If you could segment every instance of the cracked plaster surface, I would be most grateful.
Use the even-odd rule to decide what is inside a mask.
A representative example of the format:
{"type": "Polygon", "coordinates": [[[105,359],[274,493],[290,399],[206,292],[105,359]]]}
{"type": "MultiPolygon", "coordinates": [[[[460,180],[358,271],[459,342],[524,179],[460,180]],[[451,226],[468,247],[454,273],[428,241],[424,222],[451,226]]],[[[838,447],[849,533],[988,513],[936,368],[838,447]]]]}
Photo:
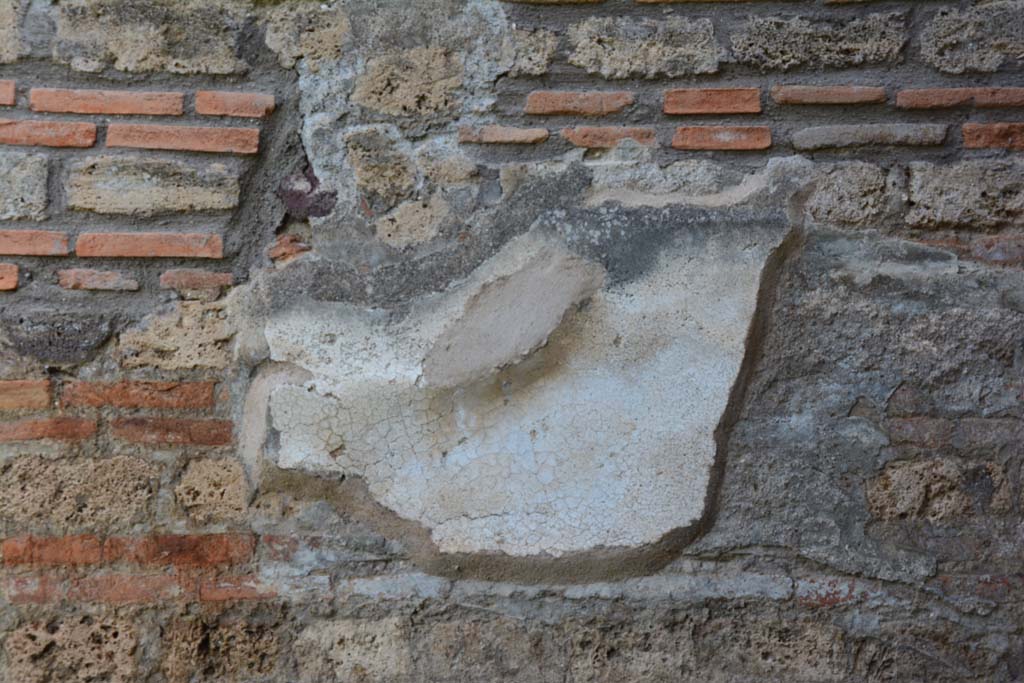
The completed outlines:
{"type": "Polygon", "coordinates": [[[672,530],[696,524],[705,512],[716,447],[714,437],[742,363],[765,260],[778,240],[722,233],[709,235],[698,254],[678,245],[662,248],[655,264],[637,279],[610,283],[602,266],[570,252],[560,239],[533,231],[513,240],[465,280],[442,293],[419,296],[406,316],[344,303],[305,303],[270,317],[265,330],[272,360],[304,369],[312,380],[282,380],[269,393],[270,422],[278,437],[274,457],[280,467],[360,477],[381,505],[428,528],[439,551],[447,553],[499,552],[514,556],[559,556],[601,548],[631,548],[653,543],[672,530]]]}

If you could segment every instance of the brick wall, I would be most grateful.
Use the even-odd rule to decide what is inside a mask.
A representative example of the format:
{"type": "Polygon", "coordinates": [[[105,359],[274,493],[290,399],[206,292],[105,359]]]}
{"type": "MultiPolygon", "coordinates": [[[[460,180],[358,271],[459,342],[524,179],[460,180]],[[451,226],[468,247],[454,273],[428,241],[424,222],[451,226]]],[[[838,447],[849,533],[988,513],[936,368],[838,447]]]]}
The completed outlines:
{"type": "MultiPolygon", "coordinates": [[[[979,2],[592,0],[431,0],[420,3],[72,0],[56,4],[0,0],[0,678],[12,682],[383,681],[1011,681],[1024,679],[1024,231],[1024,1],[979,2]],[[783,219],[794,226],[768,276],[720,463],[714,511],[689,545],[623,558],[601,552],[559,564],[549,558],[439,557],[423,529],[388,515],[355,476],[314,478],[264,458],[279,438],[260,411],[261,372],[299,372],[273,363],[261,325],[290,304],[356,306],[399,318],[415,295],[441,295],[534,224],[568,226],[592,209],[605,223],[568,241],[598,244],[601,229],[622,240],[665,217],[685,232],[709,222],[743,227],[783,219]]],[[[617,254],[614,239],[592,248],[608,263],[617,254]]]]}

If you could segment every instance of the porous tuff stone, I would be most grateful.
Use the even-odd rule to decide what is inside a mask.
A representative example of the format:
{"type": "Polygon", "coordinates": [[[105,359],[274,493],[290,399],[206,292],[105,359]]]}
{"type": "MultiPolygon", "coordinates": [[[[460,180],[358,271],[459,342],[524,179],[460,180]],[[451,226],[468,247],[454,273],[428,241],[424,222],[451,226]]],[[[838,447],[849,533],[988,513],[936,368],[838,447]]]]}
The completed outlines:
{"type": "Polygon", "coordinates": [[[90,683],[101,680],[110,683],[130,683],[135,680],[135,651],[138,645],[138,635],[129,620],[112,617],[96,618],[85,615],[77,617],[73,616],[50,623],[34,623],[19,627],[7,636],[4,645],[7,655],[7,665],[3,680],[7,683],[90,683]]]}
{"type": "Polygon", "coordinates": [[[676,17],[657,21],[607,17],[589,19],[570,28],[569,37],[573,50],[569,57],[570,63],[607,78],[615,79],[634,77],[653,78],[659,76],[675,77],[694,74],[715,73],[718,68],[718,50],[711,21],[707,19],[692,20],[676,17]]]}
{"type": "Polygon", "coordinates": [[[201,524],[212,522],[232,521],[237,522],[243,520],[248,507],[249,489],[242,463],[232,459],[218,460],[204,459],[189,462],[175,490],[175,496],[178,504],[186,510],[191,518],[201,524]]]}
{"type": "Polygon", "coordinates": [[[1024,54],[1024,3],[1019,0],[1010,0],[984,3],[963,9],[949,8],[940,9],[922,31],[920,38],[922,58],[941,72],[956,74],[967,72],[994,72],[1008,62],[1020,61],[1024,54]]]}
{"type": "Polygon", "coordinates": [[[972,160],[948,164],[937,164],[925,162],[914,162],[909,165],[909,194],[911,207],[906,216],[906,223],[914,227],[925,228],[959,227],[971,229],[992,228],[1007,225],[1020,225],[1024,220],[1024,164],[1007,160],[972,160]]]}
{"type": "Polygon", "coordinates": [[[67,188],[69,208],[105,214],[148,215],[169,212],[217,210],[229,209],[238,205],[239,183],[237,175],[222,164],[199,165],[176,161],[131,158],[122,156],[105,156],[89,158],[71,163],[67,188]]]}
{"type": "Polygon", "coordinates": [[[45,217],[47,205],[47,160],[43,155],[12,153],[0,153],[0,169],[4,169],[0,176],[0,220],[21,219],[30,219],[39,220],[45,217]]]}
{"type": "Polygon", "coordinates": [[[906,38],[904,16],[898,13],[872,15],[846,21],[824,22],[798,18],[757,17],[750,20],[745,27],[731,36],[732,51],[737,61],[767,70],[786,70],[801,66],[840,68],[868,64],[891,63],[898,59],[906,38]]]}

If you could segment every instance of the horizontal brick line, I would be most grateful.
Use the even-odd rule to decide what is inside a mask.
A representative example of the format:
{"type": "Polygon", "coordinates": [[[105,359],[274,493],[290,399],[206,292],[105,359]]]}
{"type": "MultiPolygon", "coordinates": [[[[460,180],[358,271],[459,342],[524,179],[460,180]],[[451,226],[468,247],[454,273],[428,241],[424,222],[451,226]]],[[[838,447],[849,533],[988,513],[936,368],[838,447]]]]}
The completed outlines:
{"type": "Polygon", "coordinates": [[[275,99],[273,95],[258,93],[253,93],[218,91],[198,91],[195,98],[195,110],[197,114],[204,115],[255,118],[261,118],[273,112],[275,108],[275,99]]]}
{"type": "Polygon", "coordinates": [[[30,93],[30,108],[37,112],[91,114],[130,115],[159,115],[178,116],[184,114],[184,97],[183,93],[165,92],[137,92],[117,90],[77,90],[67,89],[33,88],[30,93]]]}
{"type": "Polygon", "coordinates": [[[16,264],[4,263],[0,263],[0,291],[12,291],[17,290],[19,282],[19,268],[16,264]]]}
{"type": "Polygon", "coordinates": [[[139,287],[139,282],[116,271],[103,271],[88,269],[67,269],[58,271],[58,283],[63,288],[73,290],[108,291],[137,291],[139,287]]]}
{"type": "Polygon", "coordinates": [[[67,407],[97,407],[110,406],[120,408],[184,409],[205,409],[214,407],[214,382],[176,382],[142,381],[100,382],[74,380],[65,384],[61,391],[61,405],[67,407]]]}
{"type": "Polygon", "coordinates": [[[97,430],[96,420],[62,417],[52,418],[30,418],[9,422],[0,422],[0,442],[10,442],[44,440],[75,441],[86,439],[95,435],[97,430]]]}
{"type": "Polygon", "coordinates": [[[233,422],[226,420],[214,420],[159,418],[122,418],[111,421],[112,433],[116,439],[135,443],[173,445],[221,446],[232,444],[233,422]]]}
{"type": "Polygon", "coordinates": [[[51,398],[51,382],[46,379],[25,379],[23,380],[8,380],[0,381],[0,409],[5,411],[16,410],[44,409],[50,406],[51,398]]]}
{"type": "Polygon", "coordinates": [[[487,125],[478,127],[463,127],[459,129],[459,142],[466,144],[534,144],[546,141],[549,137],[549,130],[542,128],[521,128],[497,125],[487,125]]]}
{"type": "Polygon", "coordinates": [[[991,87],[981,88],[969,87],[967,88],[944,88],[910,89],[898,91],[896,101],[898,107],[904,109],[930,109],[972,105],[981,108],[1024,107],[1024,87],[991,87]]]}
{"type": "Polygon", "coordinates": [[[63,256],[70,253],[69,236],[63,232],[38,230],[0,230],[0,255],[11,256],[63,256]]]}
{"type": "Polygon", "coordinates": [[[108,147],[138,148],[145,149],[221,153],[255,154],[259,151],[259,128],[209,127],[155,125],[148,124],[109,124],[106,143],[108,147]]]}
{"type": "Polygon", "coordinates": [[[533,91],[527,97],[525,113],[532,115],[562,115],[601,116],[619,112],[634,103],[634,93],[625,91],[599,91],[583,92],[561,91],[533,91]]]}
{"type": "Polygon", "coordinates": [[[16,83],[12,80],[0,80],[0,106],[12,106],[16,104],[16,83]]]}
{"type": "Polygon", "coordinates": [[[761,112],[760,88],[689,88],[666,91],[664,98],[664,113],[669,115],[706,114],[755,114],[761,112]]]}
{"type": "Polygon", "coordinates": [[[887,95],[884,87],[872,86],[817,86],[795,85],[776,85],[771,90],[772,100],[779,104],[788,105],[830,105],[853,104],[881,104],[887,102],[887,95]]]}
{"type": "Polygon", "coordinates": [[[563,129],[561,133],[564,138],[578,147],[591,148],[612,148],[618,145],[623,140],[630,139],[642,145],[649,146],[656,146],[656,134],[654,128],[640,127],[598,127],[582,126],[580,127],[563,129]]]}
{"type": "Polygon", "coordinates": [[[96,143],[97,131],[96,125],[92,123],[32,120],[28,119],[0,119],[0,144],[10,145],[83,148],[91,147],[96,143]]]}
{"type": "Polygon", "coordinates": [[[78,237],[76,243],[76,254],[81,257],[140,258],[192,258],[219,259],[223,257],[223,245],[221,236],[201,233],[85,233],[78,237]]]}
{"type": "Polygon", "coordinates": [[[762,150],[770,148],[772,144],[772,138],[770,128],[762,126],[691,126],[678,128],[672,142],[672,147],[681,150],[738,151],[751,150],[762,150]]]}
{"type": "Polygon", "coordinates": [[[1004,149],[1017,151],[1024,150],[1024,122],[999,122],[997,123],[967,123],[963,125],[962,130],[964,147],[970,149],[981,149],[985,148],[1004,149]]]}

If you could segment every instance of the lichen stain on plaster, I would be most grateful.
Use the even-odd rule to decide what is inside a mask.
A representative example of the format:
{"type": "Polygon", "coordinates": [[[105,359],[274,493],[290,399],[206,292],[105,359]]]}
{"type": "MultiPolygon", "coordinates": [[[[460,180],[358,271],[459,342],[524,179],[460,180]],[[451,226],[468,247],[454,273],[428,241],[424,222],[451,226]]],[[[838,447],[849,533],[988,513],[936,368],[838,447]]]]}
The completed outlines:
{"type": "Polygon", "coordinates": [[[665,247],[651,271],[634,280],[607,285],[603,267],[569,251],[559,239],[533,231],[513,240],[465,280],[442,293],[420,296],[405,315],[339,303],[305,303],[271,317],[264,329],[273,361],[307,370],[310,381],[281,380],[269,392],[269,417],[276,437],[267,454],[282,468],[359,477],[377,501],[401,517],[424,526],[441,553],[498,553],[519,557],[559,557],[597,549],[641,547],[658,542],[668,532],[696,524],[704,515],[716,452],[714,437],[742,363],[765,260],[775,245],[711,234],[696,255],[679,246],[665,247]]]}

